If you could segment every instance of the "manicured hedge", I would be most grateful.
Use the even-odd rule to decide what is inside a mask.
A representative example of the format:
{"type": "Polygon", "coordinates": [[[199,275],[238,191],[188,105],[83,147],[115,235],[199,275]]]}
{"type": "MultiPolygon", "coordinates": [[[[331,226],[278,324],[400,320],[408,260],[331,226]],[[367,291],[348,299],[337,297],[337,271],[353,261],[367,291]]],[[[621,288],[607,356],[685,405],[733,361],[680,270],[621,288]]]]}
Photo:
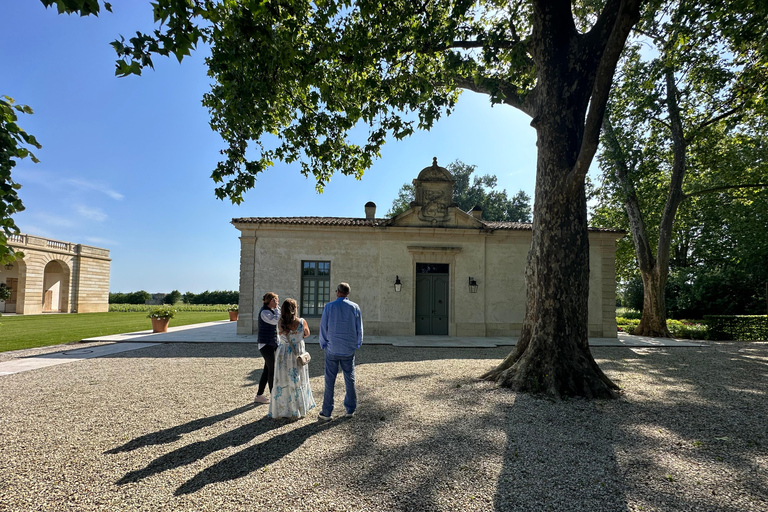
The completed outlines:
{"type": "Polygon", "coordinates": [[[745,341],[768,340],[768,315],[705,315],[704,319],[707,324],[709,338],[715,340],[736,340],[745,341]]]}

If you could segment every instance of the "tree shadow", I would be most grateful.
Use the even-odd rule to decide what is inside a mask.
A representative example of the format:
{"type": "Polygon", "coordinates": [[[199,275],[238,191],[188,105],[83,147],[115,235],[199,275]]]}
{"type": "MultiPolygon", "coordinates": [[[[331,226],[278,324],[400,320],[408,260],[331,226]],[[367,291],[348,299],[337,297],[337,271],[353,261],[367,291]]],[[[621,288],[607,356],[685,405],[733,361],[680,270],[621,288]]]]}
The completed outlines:
{"type": "Polygon", "coordinates": [[[201,418],[173,427],[148,434],[136,438],[121,446],[113,448],[104,452],[106,454],[114,454],[131,451],[142,447],[170,443],[181,439],[182,435],[207,427],[224,420],[241,414],[254,408],[255,404],[248,404],[229,411],[212,416],[201,418]]]}
{"type": "Polygon", "coordinates": [[[173,494],[177,496],[193,493],[212,483],[223,482],[238,479],[279,460],[299,448],[308,438],[332,427],[341,424],[345,420],[339,420],[325,423],[313,422],[249,447],[205,469],[183,484],[173,494]]]}
{"type": "Polygon", "coordinates": [[[722,343],[694,351],[669,348],[656,350],[626,349],[626,357],[600,363],[607,374],[619,370],[623,378],[618,383],[627,388],[627,396],[618,401],[600,404],[616,428],[617,435],[612,441],[614,450],[622,460],[621,467],[627,495],[631,496],[634,506],[660,510],[700,510],[737,511],[747,509],[768,509],[768,491],[763,464],[766,441],[765,421],[768,417],[768,355],[765,348],[736,343],[722,343]],[[655,385],[634,390],[632,382],[650,376],[655,385]]]}
{"type": "Polygon", "coordinates": [[[117,481],[116,485],[124,485],[128,483],[136,482],[156,474],[193,463],[217,451],[231,447],[240,446],[249,442],[256,437],[282,425],[276,421],[265,417],[255,422],[252,422],[208,440],[195,442],[172,451],[152,461],[149,465],[142,469],[129,472],[117,481]]]}
{"type": "Polygon", "coordinates": [[[627,510],[624,483],[615,458],[613,442],[618,430],[611,417],[602,413],[593,401],[581,400],[556,402],[527,395],[517,395],[514,404],[502,412],[506,425],[505,429],[507,441],[503,456],[503,465],[497,481],[494,509],[499,511],[516,510],[564,510],[581,511],[610,510],[614,511],[627,510]],[[595,432],[601,432],[600,437],[595,437],[595,432]]]}

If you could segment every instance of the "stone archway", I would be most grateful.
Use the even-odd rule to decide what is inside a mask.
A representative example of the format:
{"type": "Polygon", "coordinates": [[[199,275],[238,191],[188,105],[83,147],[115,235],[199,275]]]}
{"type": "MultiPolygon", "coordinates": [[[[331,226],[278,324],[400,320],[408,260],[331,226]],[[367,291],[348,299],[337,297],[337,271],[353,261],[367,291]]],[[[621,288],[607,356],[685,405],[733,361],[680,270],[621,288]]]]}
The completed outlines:
{"type": "Polygon", "coordinates": [[[69,308],[69,267],[62,260],[51,260],[46,265],[44,269],[42,297],[42,313],[64,312],[68,312],[69,308]]]}
{"type": "Polygon", "coordinates": [[[0,301],[0,313],[16,313],[21,309],[18,305],[23,304],[24,298],[24,285],[26,273],[26,266],[23,260],[19,259],[7,265],[0,266],[0,283],[4,284],[11,289],[11,297],[5,301],[0,301]]]}

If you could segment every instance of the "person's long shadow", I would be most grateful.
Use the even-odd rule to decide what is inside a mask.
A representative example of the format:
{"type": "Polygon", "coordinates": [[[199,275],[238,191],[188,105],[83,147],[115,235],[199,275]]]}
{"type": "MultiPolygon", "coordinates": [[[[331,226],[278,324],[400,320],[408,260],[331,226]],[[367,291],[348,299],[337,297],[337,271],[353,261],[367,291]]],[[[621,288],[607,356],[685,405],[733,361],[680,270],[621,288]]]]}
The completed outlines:
{"type": "Polygon", "coordinates": [[[255,422],[249,423],[211,439],[204,441],[200,441],[179,448],[156,459],[143,469],[132,471],[128,473],[116,482],[117,486],[138,481],[158,473],[186,465],[201,459],[214,452],[230,447],[243,445],[260,435],[280,426],[278,422],[266,417],[255,422]]]}
{"type": "Polygon", "coordinates": [[[280,459],[297,449],[310,437],[333,426],[341,424],[345,420],[322,423],[314,422],[249,447],[205,469],[180,486],[173,494],[177,496],[193,493],[212,483],[233,480],[243,477],[280,459]]]}
{"type": "Polygon", "coordinates": [[[142,447],[170,443],[179,440],[183,434],[189,433],[214,424],[245,412],[254,408],[255,404],[248,404],[238,408],[212,416],[201,418],[173,427],[148,434],[138,437],[121,446],[113,448],[104,452],[106,454],[114,454],[131,451],[142,447]]]}

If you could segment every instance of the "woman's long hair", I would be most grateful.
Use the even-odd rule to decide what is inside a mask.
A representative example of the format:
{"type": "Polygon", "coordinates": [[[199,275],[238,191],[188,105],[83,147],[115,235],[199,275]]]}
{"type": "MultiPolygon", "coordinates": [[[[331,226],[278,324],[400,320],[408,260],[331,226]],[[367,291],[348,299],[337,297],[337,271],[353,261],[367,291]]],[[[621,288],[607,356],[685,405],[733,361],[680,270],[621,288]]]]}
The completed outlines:
{"type": "Polygon", "coordinates": [[[294,322],[298,321],[297,308],[297,303],[293,298],[288,298],[283,303],[281,309],[281,314],[279,322],[280,332],[289,332],[294,322]]]}

